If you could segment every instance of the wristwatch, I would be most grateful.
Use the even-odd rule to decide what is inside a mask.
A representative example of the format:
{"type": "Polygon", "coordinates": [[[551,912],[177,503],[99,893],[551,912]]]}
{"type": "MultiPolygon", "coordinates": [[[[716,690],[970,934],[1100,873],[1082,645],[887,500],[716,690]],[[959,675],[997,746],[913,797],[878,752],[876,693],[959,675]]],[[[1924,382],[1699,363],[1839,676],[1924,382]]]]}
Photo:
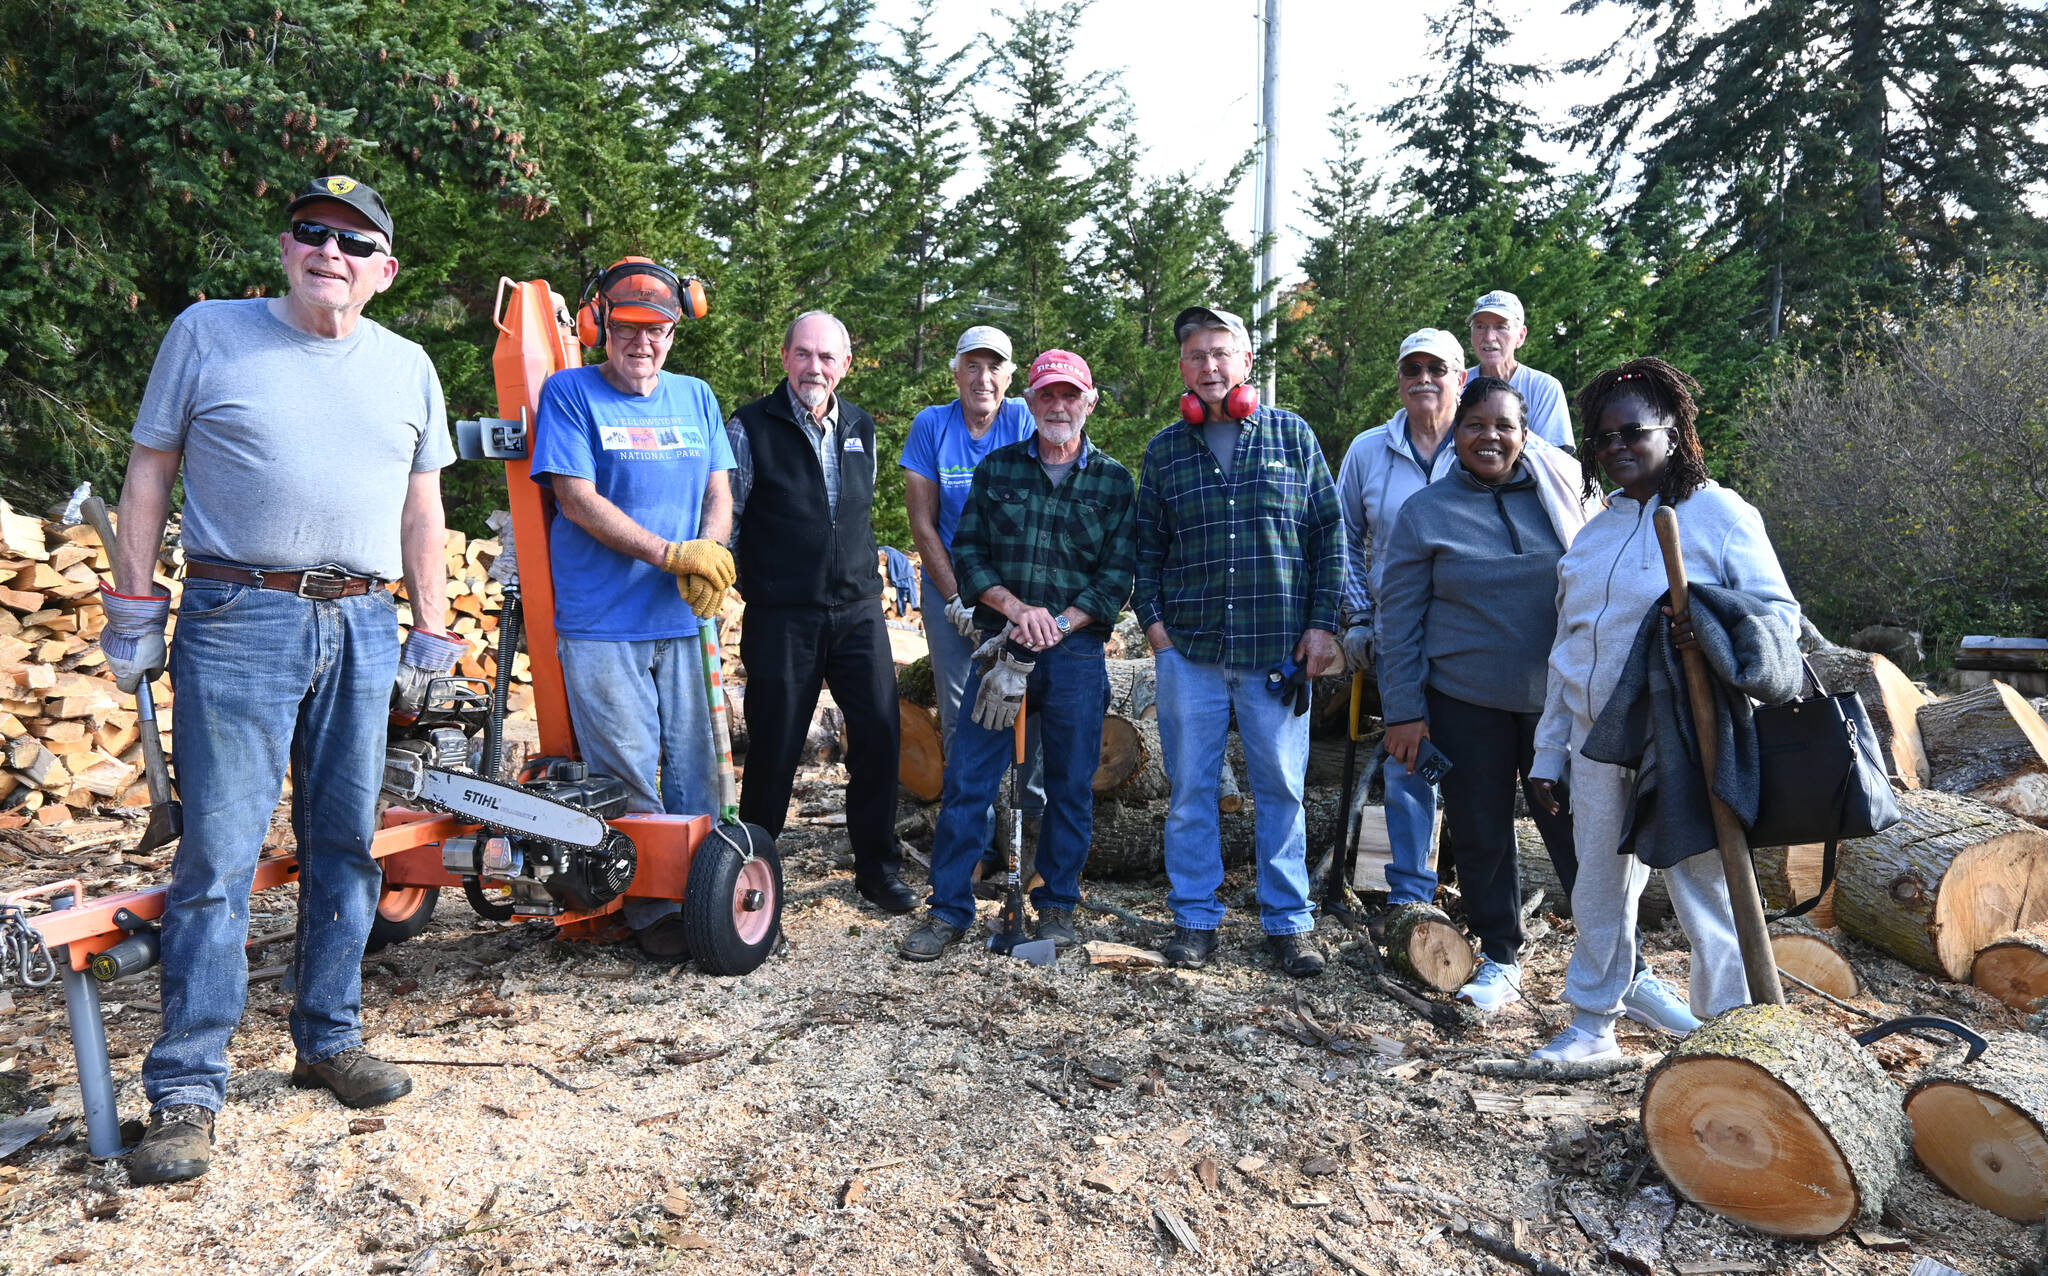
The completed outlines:
{"type": "Polygon", "coordinates": [[[1062,636],[1068,635],[1071,630],[1071,625],[1069,620],[1063,613],[1054,617],[1054,624],[1062,636]]]}

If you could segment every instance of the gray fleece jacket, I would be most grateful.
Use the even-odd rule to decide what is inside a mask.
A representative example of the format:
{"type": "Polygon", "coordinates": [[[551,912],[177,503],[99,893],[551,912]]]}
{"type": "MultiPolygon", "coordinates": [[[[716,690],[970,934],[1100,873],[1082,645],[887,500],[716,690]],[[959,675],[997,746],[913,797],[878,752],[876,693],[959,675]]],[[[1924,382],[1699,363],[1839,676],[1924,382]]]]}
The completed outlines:
{"type": "Polygon", "coordinates": [[[1557,498],[1523,460],[1507,483],[1494,487],[1481,482],[1456,461],[1444,477],[1410,496],[1399,512],[1381,564],[1377,596],[1378,671],[1385,722],[1392,725],[1425,717],[1425,686],[1475,705],[1530,714],[1543,708],[1548,657],[1556,621],[1556,565],[1586,516],[1576,500],[1557,498]]]}

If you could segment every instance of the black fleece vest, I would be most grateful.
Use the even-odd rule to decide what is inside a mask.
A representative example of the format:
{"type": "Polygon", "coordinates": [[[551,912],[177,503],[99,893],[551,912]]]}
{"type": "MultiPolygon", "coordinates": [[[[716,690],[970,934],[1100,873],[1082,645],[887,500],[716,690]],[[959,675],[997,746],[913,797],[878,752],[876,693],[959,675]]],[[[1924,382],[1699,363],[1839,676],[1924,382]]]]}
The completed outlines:
{"type": "Polygon", "coordinates": [[[881,587],[871,514],[877,463],[874,421],[866,412],[840,398],[838,404],[839,489],[836,516],[828,503],[822,471],[806,430],[794,419],[786,381],[765,396],[739,408],[734,417],[746,433],[751,460],[751,486],[738,524],[737,585],[749,606],[839,606],[877,597],[881,587]]]}

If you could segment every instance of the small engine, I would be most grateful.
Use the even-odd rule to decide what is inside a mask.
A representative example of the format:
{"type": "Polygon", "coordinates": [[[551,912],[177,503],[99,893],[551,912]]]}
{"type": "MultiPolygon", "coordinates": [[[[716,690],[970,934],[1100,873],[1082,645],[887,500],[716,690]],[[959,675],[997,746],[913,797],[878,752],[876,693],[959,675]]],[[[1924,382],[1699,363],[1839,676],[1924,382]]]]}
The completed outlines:
{"type": "MultiPolygon", "coordinates": [[[[590,911],[603,907],[626,891],[638,867],[635,848],[628,837],[613,828],[596,848],[573,846],[538,838],[488,833],[445,841],[442,848],[443,869],[464,878],[471,904],[483,915],[549,916],[564,910],[590,911]],[[509,911],[485,901],[478,888],[485,881],[509,885],[513,899],[509,911]]],[[[616,777],[591,774],[584,763],[566,758],[542,758],[530,763],[521,774],[520,785],[532,793],[588,811],[606,821],[625,812],[628,797],[624,783],[616,777]]]]}

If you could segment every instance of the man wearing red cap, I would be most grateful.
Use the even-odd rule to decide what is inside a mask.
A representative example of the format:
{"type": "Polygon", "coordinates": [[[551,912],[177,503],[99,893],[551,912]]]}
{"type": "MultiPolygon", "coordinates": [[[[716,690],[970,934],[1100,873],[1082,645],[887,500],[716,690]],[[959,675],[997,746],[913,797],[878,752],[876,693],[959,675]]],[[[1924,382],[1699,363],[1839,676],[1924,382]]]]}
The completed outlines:
{"type": "Polygon", "coordinates": [[[946,762],[941,816],[934,835],[928,915],[897,947],[906,960],[933,961],[964,934],[975,918],[972,872],[985,847],[990,811],[1012,752],[1012,728],[1022,707],[1039,714],[1046,799],[1034,864],[1043,884],[1032,892],[1038,936],[1064,948],[1076,942],[1073,914],[1092,833],[1093,791],[1109,694],[1103,646],[1133,586],[1132,480],[1128,470],[1087,441],[1084,425],[1099,400],[1087,361],[1069,351],[1048,350],[1032,364],[1024,397],[1036,424],[1036,436],[995,450],[977,465],[950,552],[961,598],[974,600],[976,625],[985,636],[962,694],[963,709],[946,762]]]}
{"type": "MultiPolygon", "coordinates": [[[[592,303],[605,362],[557,372],[542,387],[531,470],[535,480],[551,486],[561,515],[549,529],[558,649],[579,747],[590,769],[625,781],[630,811],[701,815],[717,807],[717,778],[698,632],[700,621],[714,618],[735,575],[725,544],[733,508],[726,474],[734,463],[716,397],[704,380],[662,370],[684,305],[676,275],[645,259],[627,258],[604,272],[592,303]]],[[[687,951],[678,902],[628,897],[624,916],[647,955],[673,961],[687,951]]]]}
{"type": "Polygon", "coordinates": [[[279,247],[288,290],[282,297],[201,302],[181,312],[161,345],[134,427],[101,646],[121,688],[131,691],[171,667],[178,698],[173,741],[185,821],[171,874],[162,927],[162,1030],[141,1067],[153,1119],[127,1166],[131,1183],[195,1179],[209,1169],[214,1118],[227,1098],[228,1044],[246,1005],[248,906],[252,878],[289,766],[299,867],[299,933],[293,968],[293,1084],[326,1087],[350,1107],[378,1106],[410,1091],[408,1075],[362,1050],[360,963],[376,911],[382,874],[370,851],[391,709],[417,706],[428,681],[452,666],[463,645],[445,634],[445,528],[437,472],[453,459],[440,383],[423,350],[361,314],[397,275],[391,214],[372,188],[342,175],[314,179],[288,205],[279,247]],[[169,598],[153,581],[173,484],[183,470],[185,574],[175,645],[165,648],[169,598]],[[401,648],[388,582],[404,575],[415,625],[401,648]]]}

